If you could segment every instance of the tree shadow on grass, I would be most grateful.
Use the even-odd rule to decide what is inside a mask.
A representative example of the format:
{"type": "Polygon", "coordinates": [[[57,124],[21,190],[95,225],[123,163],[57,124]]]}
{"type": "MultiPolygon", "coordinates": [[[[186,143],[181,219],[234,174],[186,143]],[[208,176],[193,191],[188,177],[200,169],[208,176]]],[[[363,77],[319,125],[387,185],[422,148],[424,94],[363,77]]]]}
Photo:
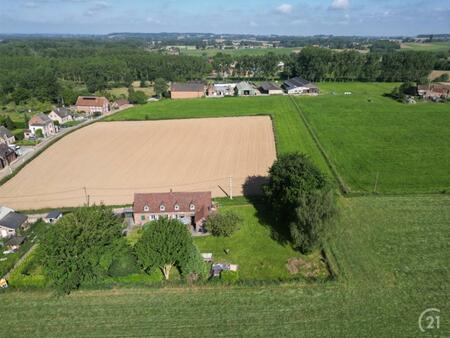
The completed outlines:
{"type": "Polygon", "coordinates": [[[271,229],[271,237],[279,243],[285,245],[290,243],[290,235],[288,226],[275,219],[273,214],[271,211],[271,207],[264,198],[262,188],[268,181],[268,177],[258,176],[248,176],[243,185],[243,193],[245,198],[256,208],[256,216],[261,224],[271,229]]]}

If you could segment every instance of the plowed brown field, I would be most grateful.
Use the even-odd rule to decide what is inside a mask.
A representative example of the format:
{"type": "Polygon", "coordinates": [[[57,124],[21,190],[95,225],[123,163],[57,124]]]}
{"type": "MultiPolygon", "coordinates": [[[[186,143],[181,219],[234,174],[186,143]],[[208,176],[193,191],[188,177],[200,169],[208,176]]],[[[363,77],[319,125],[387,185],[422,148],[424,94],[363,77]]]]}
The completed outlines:
{"type": "Polygon", "coordinates": [[[212,191],[214,197],[224,196],[230,191],[228,178],[232,175],[233,195],[242,195],[244,183],[249,176],[264,176],[276,157],[274,136],[270,117],[260,117],[242,117],[154,121],[97,123],[70,134],[53,145],[30,163],[13,178],[0,187],[0,203],[16,209],[37,209],[49,207],[63,207],[80,206],[87,202],[114,205],[131,204],[134,192],[185,191],[212,191]]]}

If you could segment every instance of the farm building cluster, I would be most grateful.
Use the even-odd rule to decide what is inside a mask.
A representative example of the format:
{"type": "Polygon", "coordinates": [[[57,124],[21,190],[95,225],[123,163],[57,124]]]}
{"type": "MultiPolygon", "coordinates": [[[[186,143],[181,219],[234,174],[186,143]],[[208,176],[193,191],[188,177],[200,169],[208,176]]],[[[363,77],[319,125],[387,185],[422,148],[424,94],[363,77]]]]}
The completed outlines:
{"type": "Polygon", "coordinates": [[[300,77],[296,77],[285,81],[280,85],[273,82],[267,81],[257,84],[245,81],[234,83],[212,83],[206,84],[200,81],[194,81],[182,83],[172,83],[170,89],[171,99],[187,99],[204,97],[213,98],[231,96],[245,96],[272,95],[319,95],[319,89],[315,84],[300,77]]]}

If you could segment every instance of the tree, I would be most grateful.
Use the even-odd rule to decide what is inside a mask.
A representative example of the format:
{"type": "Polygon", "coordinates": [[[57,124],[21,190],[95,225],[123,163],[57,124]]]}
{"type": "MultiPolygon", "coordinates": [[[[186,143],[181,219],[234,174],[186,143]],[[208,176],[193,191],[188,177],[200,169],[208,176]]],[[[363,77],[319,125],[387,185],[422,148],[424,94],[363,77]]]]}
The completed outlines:
{"type": "Polygon", "coordinates": [[[269,181],[263,188],[265,196],[273,211],[277,221],[288,226],[294,246],[304,252],[309,252],[319,245],[326,234],[331,221],[336,213],[336,206],[333,191],[327,179],[306,155],[297,153],[281,155],[269,170],[269,181]]]}
{"type": "Polygon", "coordinates": [[[158,268],[162,271],[165,279],[169,279],[171,270],[174,266],[180,269],[183,274],[201,271],[191,271],[196,266],[200,266],[200,256],[197,249],[193,243],[192,238],[185,225],[177,220],[165,218],[160,218],[159,220],[145,224],[142,236],[135,245],[135,249],[139,262],[144,270],[149,273],[158,268]]]}
{"type": "Polygon", "coordinates": [[[41,242],[39,250],[46,276],[51,280],[58,290],[67,293],[78,288],[82,283],[92,281],[106,275],[114,259],[126,246],[125,240],[122,234],[122,225],[120,219],[113,215],[110,209],[103,206],[95,206],[78,208],[58,221],[56,225],[50,228],[48,232],[41,242]]]}
{"type": "Polygon", "coordinates": [[[129,92],[129,94],[128,101],[133,104],[145,104],[147,101],[147,97],[145,93],[141,91],[133,91],[135,90],[129,92]]]}
{"type": "Polygon", "coordinates": [[[154,82],[154,90],[156,95],[161,96],[166,93],[168,89],[168,85],[166,80],[161,78],[157,78],[154,82]]]}
{"type": "Polygon", "coordinates": [[[206,221],[204,225],[205,229],[210,232],[214,236],[221,236],[228,237],[232,235],[237,229],[239,224],[243,221],[236,213],[229,211],[224,213],[217,213],[209,216],[206,221]]]}
{"type": "Polygon", "coordinates": [[[42,129],[36,129],[35,132],[36,137],[41,138],[44,136],[43,133],[42,129]]]}

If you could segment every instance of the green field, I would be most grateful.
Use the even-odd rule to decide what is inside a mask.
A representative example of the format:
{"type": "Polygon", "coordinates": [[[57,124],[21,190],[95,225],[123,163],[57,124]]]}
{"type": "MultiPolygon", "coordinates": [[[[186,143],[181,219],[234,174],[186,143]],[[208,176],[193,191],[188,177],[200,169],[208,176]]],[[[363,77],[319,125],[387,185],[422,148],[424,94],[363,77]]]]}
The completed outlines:
{"type": "MultiPolygon", "coordinates": [[[[392,91],[397,84],[375,83],[324,83],[320,85],[323,94],[318,97],[300,97],[295,100],[300,106],[328,156],[346,185],[354,192],[407,193],[441,192],[450,190],[450,157],[446,155],[450,153],[450,104],[440,104],[421,102],[415,105],[402,104],[383,95],[392,91]],[[350,91],[353,95],[343,95],[345,91],[350,91]]],[[[308,153],[318,165],[330,175],[330,171],[303,123],[297,110],[288,97],[253,97],[246,98],[202,99],[178,101],[166,100],[130,109],[111,116],[108,120],[133,120],[254,115],[259,114],[270,114],[274,120],[278,153],[300,151],[308,153]]]]}
{"type": "Polygon", "coordinates": [[[244,56],[242,55],[255,56],[264,55],[268,53],[273,53],[277,55],[288,55],[294,52],[300,52],[301,48],[284,48],[262,48],[230,49],[204,49],[206,50],[198,49],[180,49],[180,53],[185,55],[198,56],[205,56],[212,57],[218,53],[229,54],[235,56],[244,56]]]}
{"type": "Polygon", "coordinates": [[[450,49],[450,41],[445,41],[447,42],[442,42],[420,43],[402,43],[401,48],[401,50],[406,50],[425,51],[430,51],[434,52],[445,51],[449,51],[450,49]]]}
{"type": "Polygon", "coordinates": [[[80,291],[60,298],[46,291],[10,292],[0,295],[3,323],[1,333],[8,337],[25,336],[31,337],[100,336],[192,336],[201,337],[226,336],[388,337],[417,337],[422,335],[418,327],[419,314],[428,307],[435,307],[441,310],[441,326],[435,335],[448,336],[450,332],[448,317],[450,298],[450,258],[448,253],[450,213],[450,196],[416,197],[364,197],[341,199],[341,215],[339,224],[327,247],[334,255],[340,274],[336,282],[307,284],[296,283],[231,286],[210,285],[205,287],[123,288],[100,291],[80,291]]]}
{"type": "Polygon", "coordinates": [[[415,105],[405,105],[382,95],[392,90],[393,84],[359,84],[343,83],[341,84],[322,84],[321,89],[325,94],[318,97],[297,98],[297,100],[327,153],[346,183],[354,191],[393,193],[439,192],[450,189],[450,130],[450,104],[440,104],[421,102],[415,105]],[[353,95],[342,95],[346,91],[350,91],[353,95]]]}

